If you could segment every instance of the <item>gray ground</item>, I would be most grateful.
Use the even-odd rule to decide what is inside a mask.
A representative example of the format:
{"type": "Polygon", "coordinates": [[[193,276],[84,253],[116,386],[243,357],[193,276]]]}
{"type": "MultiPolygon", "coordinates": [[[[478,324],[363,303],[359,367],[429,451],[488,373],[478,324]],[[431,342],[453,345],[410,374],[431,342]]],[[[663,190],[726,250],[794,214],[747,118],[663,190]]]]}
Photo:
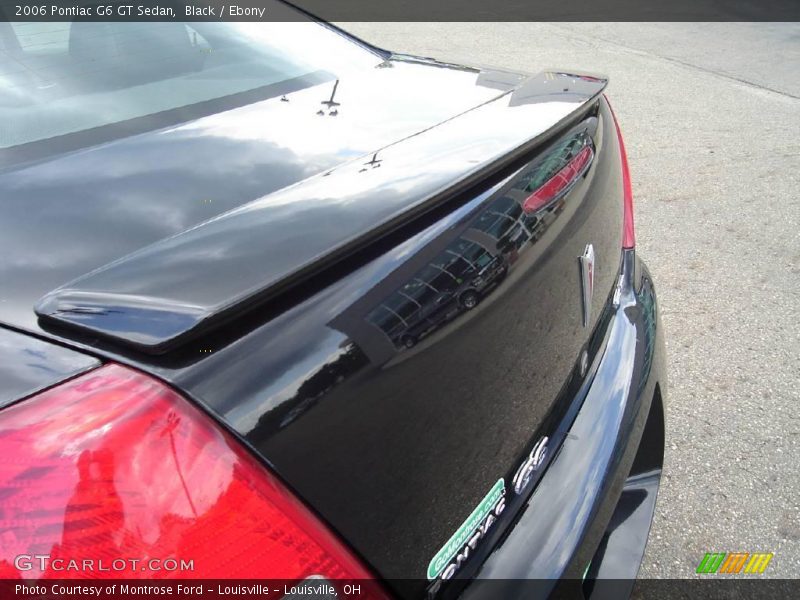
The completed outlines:
{"type": "Polygon", "coordinates": [[[604,73],[612,77],[608,93],[621,122],[630,158],[636,209],[637,247],[655,275],[667,335],[670,386],[668,395],[666,472],[641,577],[689,577],[706,551],[760,551],[776,553],[765,575],[800,578],[800,416],[800,232],[800,24],[665,24],[402,23],[348,24],[343,27],[386,48],[444,59],[536,71],[554,67],[604,73]]]}

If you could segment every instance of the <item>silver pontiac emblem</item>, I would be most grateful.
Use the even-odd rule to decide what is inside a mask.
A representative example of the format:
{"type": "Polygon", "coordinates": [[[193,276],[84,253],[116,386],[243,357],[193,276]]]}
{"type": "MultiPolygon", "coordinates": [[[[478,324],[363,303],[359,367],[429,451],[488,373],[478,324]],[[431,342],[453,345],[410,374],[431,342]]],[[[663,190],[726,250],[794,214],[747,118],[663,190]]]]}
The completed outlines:
{"type": "Polygon", "coordinates": [[[593,290],[594,278],[595,256],[592,244],[588,244],[585,249],[583,255],[579,257],[580,270],[582,289],[583,325],[586,328],[589,324],[591,314],[593,290]]]}
{"type": "Polygon", "coordinates": [[[512,481],[513,488],[516,494],[521,494],[530,482],[533,474],[542,464],[546,458],[548,449],[547,446],[549,438],[545,436],[538,441],[526,459],[519,467],[512,481]]]}

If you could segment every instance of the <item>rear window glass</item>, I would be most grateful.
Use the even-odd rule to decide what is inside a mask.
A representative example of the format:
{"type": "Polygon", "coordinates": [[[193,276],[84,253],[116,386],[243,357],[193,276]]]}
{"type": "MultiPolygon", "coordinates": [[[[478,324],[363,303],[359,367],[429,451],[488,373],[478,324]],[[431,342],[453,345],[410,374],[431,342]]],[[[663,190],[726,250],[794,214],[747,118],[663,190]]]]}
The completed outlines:
{"type": "MultiPolygon", "coordinates": [[[[278,95],[338,77],[344,71],[380,64],[381,57],[323,25],[308,21],[275,23],[198,22],[194,23],[164,22],[135,23],[74,21],[53,23],[26,22],[0,23],[0,148],[7,148],[126,122],[148,116],[170,114],[163,124],[187,119],[278,95]],[[214,103],[223,99],[233,99],[233,103],[214,103]]],[[[278,5],[271,11],[289,10],[278,5]]]]}

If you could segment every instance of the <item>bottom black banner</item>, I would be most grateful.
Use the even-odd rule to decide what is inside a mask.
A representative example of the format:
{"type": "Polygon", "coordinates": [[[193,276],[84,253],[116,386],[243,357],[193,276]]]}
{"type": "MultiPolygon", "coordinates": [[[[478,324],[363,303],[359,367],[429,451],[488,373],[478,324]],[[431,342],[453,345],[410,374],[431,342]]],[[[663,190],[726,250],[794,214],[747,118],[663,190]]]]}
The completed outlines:
{"type": "MultiPolygon", "coordinates": [[[[408,582],[362,580],[332,581],[310,578],[301,582],[282,580],[94,580],[0,580],[0,598],[36,599],[111,598],[161,599],[166,597],[215,599],[220,598],[285,598],[293,600],[359,600],[392,598],[391,589],[407,588],[408,582]]],[[[717,577],[676,580],[619,580],[563,581],[554,586],[554,582],[538,580],[477,580],[467,585],[463,592],[464,598],[509,599],[549,598],[565,599],[580,598],[609,600],[630,597],[636,600],[675,599],[733,600],[792,597],[797,585],[796,580],[717,577]]],[[[440,590],[446,594],[445,585],[440,590]]]]}

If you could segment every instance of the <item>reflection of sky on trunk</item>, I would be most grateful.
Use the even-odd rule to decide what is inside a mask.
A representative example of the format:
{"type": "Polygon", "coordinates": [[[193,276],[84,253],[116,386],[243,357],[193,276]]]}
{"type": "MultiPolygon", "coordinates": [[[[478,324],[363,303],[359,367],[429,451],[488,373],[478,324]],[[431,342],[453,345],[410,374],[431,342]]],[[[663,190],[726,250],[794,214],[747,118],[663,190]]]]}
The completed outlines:
{"type": "MultiPolygon", "coordinates": [[[[291,102],[268,101],[232,110],[153,133],[139,135],[43,161],[0,174],[0,191],[5,218],[0,221],[0,281],[14,281],[14,285],[0,287],[0,319],[35,328],[35,316],[30,307],[45,293],[103,265],[265,195],[332,168],[349,159],[408,136],[497,94],[476,86],[474,73],[402,64],[396,68],[368,70],[353,87],[365,95],[362,103],[343,81],[338,91],[355,107],[330,118],[315,115],[321,99],[331,93],[327,84],[291,95],[291,102]],[[426,86],[442,80],[451,88],[412,86],[412,73],[423,78],[426,86]],[[392,96],[381,94],[395,75],[403,82],[394,85],[392,96]]],[[[208,264],[224,256],[236,257],[236,249],[223,245],[213,248],[195,249],[196,264],[208,264]]],[[[419,168],[403,173],[396,169],[395,206],[412,183],[399,184],[419,168]]],[[[369,172],[361,175],[362,196],[368,195],[374,179],[369,172]]],[[[301,217],[321,224],[323,220],[311,212],[301,217]]],[[[271,198],[270,214],[282,202],[271,198]]],[[[295,197],[286,202],[307,203],[295,197]]],[[[375,172],[392,168],[384,165],[375,172]]]]}
{"type": "MultiPolygon", "coordinates": [[[[569,103],[525,105],[509,110],[503,101],[494,101],[381,150],[382,168],[363,171],[358,161],[345,164],[324,175],[312,177],[219,216],[198,227],[145,248],[119,262],[69,284],[67,288],[147,297],[168,298],[170,303],[195,305],[212,314],[265,290],[300,269],[399,216],[452,185],[453,181],[483,168],[565,117],[575,107],[569,103]],[[210,263],[214,265],[214,286],[204,276],[210,263]],[[520,130],[519,122],[530,122],[530,130],[520,130]]],[[[150,343],[164,342],[182,332],[167,332],[150,343]]],[[[105,332],[101,317],[93,320],[92,327],[105,332]]],[[[60,313],[59,318],[70,320],[70,313],[60,313]]],[[[44,314],[53,314],[54,302],[44,314]]]]}
{"type": "Polygon", "coordinates": [[[140,136],[98,149],[88,150],[0,176],[5,218],[0,219],[0,281],[13,281],[14,285],[0,287],[0,314],[5,320],[30,323],[34,316],[30,309],[35,299],[57,286],[161,239],[182,231],[235,206],[309,175],[333,163],[307,164],[300,158],[265,141],[237,142],[223,139],[205,140],[177,132],[171,135],[140,136]]]}
{"type": "Polygon", "coordinates": [[[258,118],[259,107],[244,109],[252,118],[243,120],[229,112],[183,126],[188,129],[201,129],[204,134],[244,140],[269,138],[279,145],[304,155],[335,154],[343,158],[359,156],[416,133],[442,120],[464,112],[499,95],[500,91],[476,85],[476,73],[394,62],[392,68],[378,69],[352,74],[339,80],[334,100],[339,103],[337,115],[316,115],[324,100],[329,100],[334,83],[325,83],[286,95],[287,103],[277,98],[266,101],[273,109],[277,118],[258,118]],[[315,126],[320,132],[315,135],[299,135],[311,116],[316,121],[315,126]],[[359,126],[366,115],[369,120],[381,126],[359,126]],[[458,96],[447,93],[454,89],[460,90],[458,96]]]}

